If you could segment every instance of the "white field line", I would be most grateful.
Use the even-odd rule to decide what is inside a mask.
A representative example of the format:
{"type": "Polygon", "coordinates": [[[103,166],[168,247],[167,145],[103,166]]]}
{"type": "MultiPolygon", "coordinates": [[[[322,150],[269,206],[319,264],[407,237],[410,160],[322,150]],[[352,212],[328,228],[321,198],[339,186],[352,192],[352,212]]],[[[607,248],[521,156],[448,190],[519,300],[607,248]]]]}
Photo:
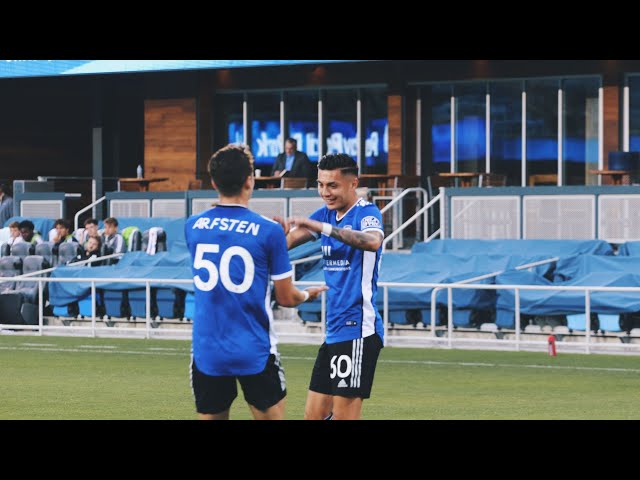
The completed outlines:
{"type": "MultiPolygon", "coordinates": [[[[421,360],[379,360],[378,363],[387,364],[443,366],[478,367],[491,368],[525,368],[538,369],[613,372],[640,374],[640,368],[595,367],[573,366],[546,365],[524,364],[492,363],[468,362],[456,362],[421,360]]],[[[141,350],[99,350],[99,348],[115,348],[112,346],[91,346],[95,350],[87,350],[76,348],[52,348],[48,347],[42,348],[0,346],[0,350],[39,351],[79,353],[96,353],[119,354],[147,355],[168,356],[184,356],[186,357],[190,355],[190,349],[173,349],[176,351],[158,351],[156,347],[151,347],[141,350]]],[[[281,358],[287,360],[296,360],[315,361],[315,357],[281,356],[281,358]]],[[[40,345],[49,345],[47,344],[37,344],[40,345]]]]}

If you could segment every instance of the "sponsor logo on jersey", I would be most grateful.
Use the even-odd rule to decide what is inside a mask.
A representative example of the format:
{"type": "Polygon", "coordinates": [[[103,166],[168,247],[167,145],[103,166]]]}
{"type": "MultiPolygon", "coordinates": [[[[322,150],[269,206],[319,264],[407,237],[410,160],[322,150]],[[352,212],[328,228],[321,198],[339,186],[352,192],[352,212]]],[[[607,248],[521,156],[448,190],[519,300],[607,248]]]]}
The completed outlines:
{"type": "Polygon", "coordinates": [[[367,216],[361,220],[361,230],[363,230],[369,228],[382,228],[381,224],[379,220],[379,219],[374,216],[367,216]]]}

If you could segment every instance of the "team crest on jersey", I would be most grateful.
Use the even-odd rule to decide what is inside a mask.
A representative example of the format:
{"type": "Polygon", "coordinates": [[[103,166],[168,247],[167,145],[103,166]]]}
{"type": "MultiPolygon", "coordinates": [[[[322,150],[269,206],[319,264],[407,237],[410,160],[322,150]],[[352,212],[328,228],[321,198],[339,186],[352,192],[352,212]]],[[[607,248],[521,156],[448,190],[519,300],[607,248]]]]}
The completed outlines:
{"type": "Polygon", "coordinates": [[[363,230],[369,228],[381,228],[381,224],[379,220],[379,219],[374,216],[367,216],[361,220],[361,230],[363,230]]]}

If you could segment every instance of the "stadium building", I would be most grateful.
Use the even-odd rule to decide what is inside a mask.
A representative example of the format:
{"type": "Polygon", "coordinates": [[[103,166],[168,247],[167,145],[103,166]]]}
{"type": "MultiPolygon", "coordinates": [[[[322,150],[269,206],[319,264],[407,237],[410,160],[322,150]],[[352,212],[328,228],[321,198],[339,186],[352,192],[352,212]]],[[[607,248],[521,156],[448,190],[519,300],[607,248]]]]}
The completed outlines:
{"type": "MultiPolygon", "coordinates": [[[[606,271],[628,275],[640,229],[636,216],[640,202],[636,189],[640,178],[640,60],[321,60],[79,61],[2,60],[0,66],[0,155],[2,183],[14,186],[14,217],[51,220],[37,225],[44,234],[55,218],[75,219],[74,230],[86,218],[116,216],[124,227],[135,225],[148,236],[139,239],[139,248],[148,248],[150,236],[159,240],[159,252],[179,242],[180,221],[210,206],[215,197],[208,180],[207,163],[213,151],[231,142],[250,145],[263,176],[264,191],[256,191],[253,207],[267,215],[308,214],[320,205],[312,184],[293,185],[268,176],[286,138],[292,137],[313,162],[326,153],[345,152],[357,159],[362,175],[363,194],[385,209],[385,225],[393,262],[424,283],[474,282],[476,277],[494,274],[486,283],[552,285],[569,278],[579,283],[589,274],[606,271]],[[421,259],[446,274],[435,277],[411,270],[415,255],[433,255],[421,259]],[[471,251],[488,255],[506,253],[512,256],[495,263],[483,258],[458,262],[454,256],[471,251]],[[149,231],[160,222],[166,238],[149,231]],[[530,266],[525,271],[538,277],[512,276],[530,266]],[[538,248],[539,241],[562,242],[538,248]],[[565,257],[591,255],[572,262],[565,257]]],[[[579,336],[581,349],[590,351],[590,332],[609,338],[617,346],[635,343],[639,294],[595,294],[592,306],[587,293],[537,310],[535,293],[495,293],[491,290],[436,291],[419,301],[396,290],[398,306],[387,308],[387,324],[424,327],[423,336],[450,346],[454,333],[467,330],[491,340],[525,341],[525,327],[533,348],[546,347],[544,335],[579,336]]],[[[143,282],[128,295],[129,310],[121,310],[123,298],[106,293],[105,329],[115,326],[111,318],[136,317],[154,317],[188,318],[189,293],[174,294],[179,285],[153,286],[153,308],[146,302],[143,282]]],[[[42,326],[42,306],[20,299],[10,305],[25,323],[42,326]]],[[[66,317],[97,317],[91,301],[66,310],[66,317]]],[[[307,324],[319,324],[321,308],[309,304],[299,313],[307,324]]],[[[637,285],[617,277],[595,287],[637,285]]],[[[317,270],[302,270],[306,280],[317,280],[317,270]]],[[[11,273],[25,273],[12,264],[11,273]]]]}

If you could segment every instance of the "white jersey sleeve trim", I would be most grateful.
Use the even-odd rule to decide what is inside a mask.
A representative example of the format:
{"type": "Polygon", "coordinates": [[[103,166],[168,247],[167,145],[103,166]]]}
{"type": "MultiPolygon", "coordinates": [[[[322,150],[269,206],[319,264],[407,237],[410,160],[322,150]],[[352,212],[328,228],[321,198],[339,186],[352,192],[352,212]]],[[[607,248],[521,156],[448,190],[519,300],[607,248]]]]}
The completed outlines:
{"type": "Polygon", "coordinates": [[[378,228],[375,228],[371,227],[373,228],[368,228],[360,231],[364,232],[373,231],[380,232],[384,239],[384,232],[383,230],[378,228]]]}
{"type": "Polygon", "coordinates": [[[274,280],[281,280],[292,276],[293,274],[293,270],[288,270],[290,271],[281,274],[275,275],[271,275],[271,279],[274,280]]]}

